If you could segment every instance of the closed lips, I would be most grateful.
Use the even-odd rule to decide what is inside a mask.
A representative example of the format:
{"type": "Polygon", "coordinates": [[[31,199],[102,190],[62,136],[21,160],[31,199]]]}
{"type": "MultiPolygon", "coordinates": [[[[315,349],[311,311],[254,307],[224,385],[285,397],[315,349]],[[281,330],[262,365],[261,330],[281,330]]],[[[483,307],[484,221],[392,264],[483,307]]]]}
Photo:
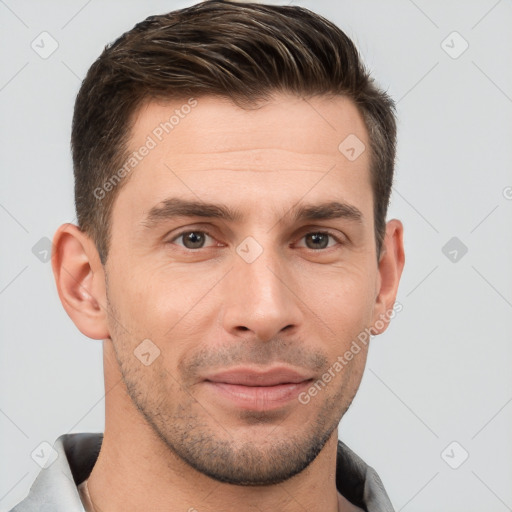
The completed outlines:
{"type": "Polygon", "coordinates": [[[257,387],[266,387],[294,383],[299,383],[313,379],[311,375],[283,367],[259,372],[254,370],[241,368],[217,373],[209,376],[203,379],[210,382],[257,387]]]}

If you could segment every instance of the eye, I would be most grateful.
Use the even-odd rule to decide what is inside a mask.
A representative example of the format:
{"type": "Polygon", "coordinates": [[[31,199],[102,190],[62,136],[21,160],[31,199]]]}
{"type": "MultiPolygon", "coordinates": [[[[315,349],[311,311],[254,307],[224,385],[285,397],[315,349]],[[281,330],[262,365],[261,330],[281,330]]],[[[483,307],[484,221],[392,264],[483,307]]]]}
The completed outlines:
{"type": "MultiPolygon", "coordinates": [[[[188,250],[198,250],[208,247],[207,240],[209,239],[213,242],[214,238],[205,231],[195,230],[188,230],[180,233],[170,240],[168,243],[176,244],[188,250]]],[[[318,231],[318,232],[309,232],[300,239],[305,241],[305,247],[312,250],[320,250],[329,248],[343,243],[339,238],[328,232],[318,231]]],[[[210,247],[214,246],[214,244],[210,243],[210,247]]]]}
{"type": "Polygon", "coordinates": [[[307,234],[301,239],[305,239],[306,243],[306,248],[314,250],[319,250],[331,247],[337,243],[342,243],[339,239],[333,235],[327,232],[312,232],[307,234]],[[334,244],[329,245],[329,239],[334,240],[334,244]]]}
{"type": "Polygon", "coordinates": [[[170,243],[174,243],[178,240],[182,240],[182,244],[177,244],[183,246],[184,248],[192,250],[204,248],[205,243],[207,238],[214,240],[209,234],[203,231],[186,231],[179,234],[170,241],[170,243]]]}

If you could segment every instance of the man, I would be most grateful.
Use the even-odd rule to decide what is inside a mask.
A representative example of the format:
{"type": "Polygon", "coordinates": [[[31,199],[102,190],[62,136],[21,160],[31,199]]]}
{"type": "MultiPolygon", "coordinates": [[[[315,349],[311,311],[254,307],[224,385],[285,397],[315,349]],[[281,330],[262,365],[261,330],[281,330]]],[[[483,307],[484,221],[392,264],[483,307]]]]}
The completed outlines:
{"type": "Polygon", "coordinates": [[[76,100],[72,136],[78,226],[63,224],[55,235],[52,263],[59,295],[66,311],[83,335],[103,341],[106,413],[105,434],[65,434],[54,443],[59,457],[41,472],[27,497],[13,511],[241,511],[393,511],[392,506],[375,471],[338,439],[338,424],[354,398],[365,367],[369,335],[384,332],[395,310],[395,299],[404,261],[402,223],[386,219],[394,165],[396,127],[391,99],[376,87],[363,67],[351,41],[334,25],[306,9],[210,0],[183,10],[148,18],[107,47],[88,72],[76,100]]]}

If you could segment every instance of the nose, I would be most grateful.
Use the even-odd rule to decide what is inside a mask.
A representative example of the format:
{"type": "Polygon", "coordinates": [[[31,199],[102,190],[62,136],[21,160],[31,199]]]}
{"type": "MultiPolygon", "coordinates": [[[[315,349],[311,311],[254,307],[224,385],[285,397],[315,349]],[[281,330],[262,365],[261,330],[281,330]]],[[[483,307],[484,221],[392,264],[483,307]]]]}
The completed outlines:
{"type": "Polygon", "coordinates": [[[251,331],[253,337],[261,341],[267,341],[285,331],[296,331],[302,320],[302,314],[294,280],[284,261],[280,261],[279,256],[270,250],[265,250],[258,258],[250,263],[235,255],[234,266],[229,274],[226,284],[227,289],[223,321],[225,330],[235,336],[246,335],[247,331],[251,331]]]}

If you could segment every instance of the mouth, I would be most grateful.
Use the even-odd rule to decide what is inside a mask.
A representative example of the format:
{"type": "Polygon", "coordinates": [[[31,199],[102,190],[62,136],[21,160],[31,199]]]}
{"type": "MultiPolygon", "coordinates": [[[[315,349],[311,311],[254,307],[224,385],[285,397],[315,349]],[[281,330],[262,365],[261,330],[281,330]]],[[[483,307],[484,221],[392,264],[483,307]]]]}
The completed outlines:
{"type": "Polygon", "coordinates": [[[267,370],[259,371],[249,368],[238,368],[208,376],[203,383],[211,394],[216,398],[229,406],[247,410],[260,411],[270,411],[284,406],[297,398],[300,393],[309,386],[313,379],[312,375],[281,366],[267,370]]]}

